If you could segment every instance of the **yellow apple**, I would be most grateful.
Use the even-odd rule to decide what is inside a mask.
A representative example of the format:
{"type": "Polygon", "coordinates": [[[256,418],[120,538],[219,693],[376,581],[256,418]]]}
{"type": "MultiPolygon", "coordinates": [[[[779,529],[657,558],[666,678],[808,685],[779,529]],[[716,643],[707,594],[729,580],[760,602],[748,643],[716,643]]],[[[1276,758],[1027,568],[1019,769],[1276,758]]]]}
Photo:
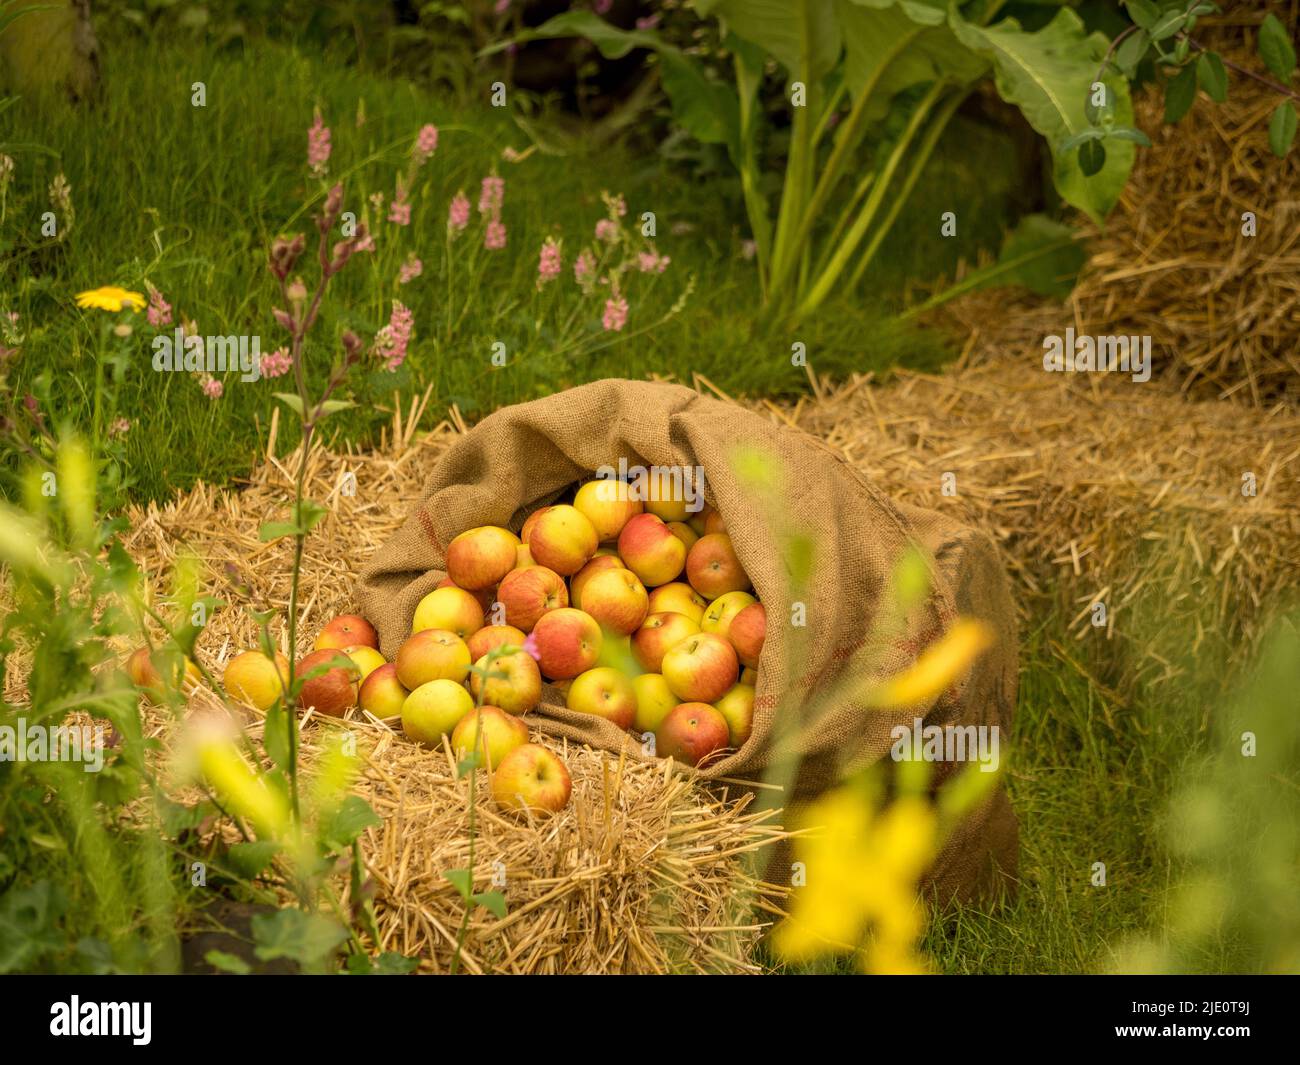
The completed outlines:
{"type": "Polygon", "coordinates": [[[485,705],[470,710],[456,726],[451,735],[452,746],[460,760],[465,758],[477,747],[483,752],[488,768],[498,766],[511,751],[527,743],[529,738],[528,728],[520,718],[508,714],[499,708],[491,705],[485,705]]]}
{"type": "Polygon", "coordinates": [[[587,582],[597,573],[609,568],[624,568],[622,560],[616,555],[606,555],[598,554],[570,579],[569,586],[569,596],[571,605],[577,608],[581,608],[581,593],[587,582]]]}
{"type": "Polygon", "coordinates": [[[643,504],[638,500],[631,498],[628,485],[619,479],[597,479],[583,484],[576,493],[573,506],[590,521],[600,542],[615,540],[629,520],[643,511],[643,504]]]}
{"type": "Polygon", "coordinates": [[[641,581],[630,570],[620,567],[611,567],[592,575],[583,589],[583,610],[594,618],[602,627],[620,635],[629,635],[637,629],[645,618],[648,606],[648,595],[641,581]]]}
{"type": "Polygon", "coordinates": [[[359,695],[359,703],[364,710],[376,717],[383,719],[400,715],[404,703],[410,691],[398,680],[395,664],[387,663],[372,671],[360,686],[359,695]]]}
{"type": "Polygon", "coordinates": [[[402,644],[394,661],[397,677],[406,688],[412,691],[423,684],[438,679],[447,679],[461,684],[468,674],[471,661],[470,653],[464,641],[452,631],[431,628],[417,631],[402,644]]]}
{"type": "Polygon", "coordinates": [[[549,814],[556,813],[568,804],[572,787],[571,778],[564,764],[553,752],[537,744],[528,743],[516,748],[504,757],[492,775],[492,792],[497,805],[504,810],[549,814]]]}
{"type": "Polygon", "coordinates": [[[609,667],[598,667],[585,672],[574,679],[567,693],[566,704],[569,709],[603,718],[612,722],[622,729],[631,728],[637,708],[636,692],[631,679],[617,670],[609,667]]]}
{"type": "Polygon", "coordinates": [[[636,708],[633,724],[634,729],[639,733],[656,732],[667,713],[680,702],[672,693],[663,677],[656,673],[643,673],[632,679],[636,698],[636,708]]]}
{"type": "Polygon", "coordinates": [[[709,604],[700,623],[701,631],[714,633],[730,640],[730,630],[733,620],[744,608],[757,603],[757,599],[751,594],[741,591],[723,593],[709,604]]]}
{"type": "Polygon", "coordinates": [[[659,673],[664,656],[672,647],[700,631],[700,627],[687,616],[675,613],[649,614],[631,638],[632,651],[640,667],[648,673],[659,673]]]}
{"type": "Polygon", "coordinates": [[[661,671],[674,695],[685,702],[710,702],[720,698],[736,683],[739,672],[739,664],[734,650],[726,639],[718,635],[701,632],[677,644],[664,655],[661,671]]]}
{"type": "Polygon", "coordinates": [[[414,688],[404,702],[401,713],[403,732],[418,742],[433,745],[440,743],[443,736],[451,734],[459,722],[474,709],[474,700],[462,685],[447,679],[437,679],[414,688]]]}
{"type": "Polygon", "coordinates": [[[727,722],[729,733],[729,745],[738,748],[746,742],[752,733],[755,692],[753,687],[742,683],[738,683],[712,705],[727,722]]]}
{"type": "Polygon", "coordinates": [[[521,545],[519,538],[508,530],[495,526],[482,526],[465,531],[451,540],[446,553],[446,569],[448,577],[465,590],[476,591],[493,587],[516,565],[517,548],[521,545]]]}
{"type": "Polygon", "coordinates": [[[688,551],[700,537],[688,524],[683,522],[669,522],[668,527],[684,544],[688,551]]]}
{"type": "Polygon", "coordinates": [[[619,554],[627,568],[637,575],[647,587],[655,587],[672,582],[681,574],[687,557],[687,546],[662,520],[651,514],[640,514],[628,521],[618,539],[619,554]]]}
{"type": "Polygon", "coordinates": [[[563,576],[569,576],[578,572],[594,554],[599,544],[596,530],[588,518],[573,506],[561,504],[550,507],[538,517],[531,529],[528,544],[533,559],[539,566],[543,566],[563,576]]]}
{"type": "Polygon", "coordinates": [[[344,651],[356,664],[360,672],[360,679],[363,683],[372,671],[386,662],[382,654],[375,648],[365,645],[346,647],[344,651]]]}
{"type": "Polygon", "coordinates": [[[236,655],[227,663],[223,675],[223,685],[232,698],[246,702],[262,711],[266,711],[280,699],[288,682],[289,663],[287,658],[277,652],[273,662],[261,651],[248,650],[236,655]]]}
{"type": "Polygon", "coordinates": [[[522,715],[537,705],[542,694],[542,680],[537,662],[525,651],[521,650],[513,653],[501,655],[493,660],[490,667],[486,656],[475,663],[476,669],[471,675],[470,685],[475,698],[481,697],[484,703],[499,707],[509,714],[522,715]],[[489,673],[485,680],[484,669],[489,673]]]}
{"type": "Polygon", "coordinates": [[[412,626],[412,634],[429,629],[439,629],[452,632],[462,639],[466,639],[484,625],[484,611],[476,596],[467,590],[454,585],[436,588],[422,599],[415,610],[412,626]]]}
{"type": "Polygon", "coordinates": [[[704,612],[707,606],[707,600],[687,584],[682,582],[674,582],[653,589],[649,594],[648,613],[677,613],[685,615],[698,625],[702,621],[704,612]]]}

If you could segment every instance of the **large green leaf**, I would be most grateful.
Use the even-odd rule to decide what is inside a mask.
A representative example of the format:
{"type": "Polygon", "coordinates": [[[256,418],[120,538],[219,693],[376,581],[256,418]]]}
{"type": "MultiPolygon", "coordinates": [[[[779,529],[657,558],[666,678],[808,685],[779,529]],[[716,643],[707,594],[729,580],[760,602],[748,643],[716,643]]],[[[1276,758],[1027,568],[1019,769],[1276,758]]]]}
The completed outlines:
{"type": "MultiPolygon", "coordinates": [[[[1128,141],[1109,142],[1106,147],[1104,166],[1090,178],[1082,173],[1077,152],[1058,153],[1057,148],[1064,141],[1090,127],[1084,108],[1109,43],[1101,33],[1086,34],[1080,18],[1069,8],[1060,10],[1048,25],[1033,33],[1027,32],[1011,19],[986,27],[972,25],[954,12],[949,22],[958,38],[993,61],[997,88],[1004,99],[1017,105],[1033,127],[1050,141],[1054,155],[1054,183],[1062,197],[1100,223],[1116,203],[1127,180],[1136,148],[1128,141]]],[[[1104,78],[1117,126],[1133,126],[1133,112],[1126,81],[1111,72],[1104,78]]]]}
{"type": "Polygon", "coordinates": [[[806,29],[808,34],[810,78],[816,82],[838,63],[842,47],[840,29],[836,19],[832,0],[696,0],[695,8],[702,16],[713,15],[722,20],[729,31],[763,49],[771,55],[795,78],[802,76],[803,66],[802,57],[806,29]]]}
{"type": "MultiPolygon", "coordinates": [[[[709,79],[696,61],[649,30],[626,31],[611,25],[589,11],[570,11],[552,18],[540,26],[522,31],[513,41],[520,43],[535,39],[578,37],[588,39],[607,59],[621,58],[637,47],[655,51],[660,59],[662,84],[672,104],[676,118],[687,131],[702,142],[725,144],[735,161],[739,154],[739,128],[738,105],[735,91],[729,84],[709,79]]],[[[487,55],[505,47],[511,42],[504,42],[483,51],[487,55]]]]}
{"type": "Polygon", "coordinates": [[[873,99],[867,106],[867,118],[874,121],[885,114],[893,97],[906,89],[946,77],[963,84],[977,79],[988,70],[989,60],[958,39],[946,22],[946,4],[939,0],[837,0],[836,11],[840,20],[845,46],[845,78],[854,97],[869,86],[873,99]]]}

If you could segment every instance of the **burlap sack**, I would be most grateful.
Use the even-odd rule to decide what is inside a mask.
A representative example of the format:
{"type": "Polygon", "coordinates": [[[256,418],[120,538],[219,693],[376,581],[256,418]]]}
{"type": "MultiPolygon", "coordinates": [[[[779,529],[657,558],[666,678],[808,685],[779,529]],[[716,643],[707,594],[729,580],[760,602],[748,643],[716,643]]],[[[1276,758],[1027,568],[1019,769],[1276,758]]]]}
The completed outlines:
{"type": "MultiPolygon", "coordinates": [[[[802,715],[811,693],[848,665],[860,668],[862,646],[899,557],[910,543],[919,544],[933,560],[930,601],[908,620],[906,633],[874,651],[873,671],[885,676],[903,669],[959,615],[981,618],[993,627],[998,643],[982,656],[965,681],[944,695],[925,717],[926,724],[999,726],[1004,754],[1017,690],[1016,625],[1007,579],[987,538],[942,514],[893,503],[822,442],[731,404],[709,399],[681,386],[622,380],[604,380],[494,412],[445,451],[406,522],[360,575],[357,606],[379,629],[382,651],[390,660],[409,633],[416,604],[444,577],[444,549],[452,538],[468,528],[495,523],[518,531],[527,515],[606,465],[703,467],[707,501],[721,512],[738,556],[767,608],[768,632],[760,662],[753,734],[739,751],[700,772],[701,777],[760,780],[769,763],[778,715],[802,715]],[[768,526],[774,512],[790,517],[813,542],[812,596],[805,605],[809,661],[790,662],[788,577],[768,526]],[[751,499],[732,468],[736,445],[751,446],[772,457],[780,487],[770,499],[751,499]]],[[[800,769],[785,807],[796,807],[836,781],[844,770],[888,756],[893,725],[912,722],[913,713],[884,713],[844,704],[799,743],[800,769]]],[[[948,844],[930,878],[941,898],[980,896],[1016,869],[1016,818],[1001,791],[948,844]]],[[[640,745],[610,722],[566,709],[560,694],[548,686],[530,723],[548,733],[640,757],[640,745]]],[[[958,767],[942,762],[935,769],[938,783],[958,767]]]]}

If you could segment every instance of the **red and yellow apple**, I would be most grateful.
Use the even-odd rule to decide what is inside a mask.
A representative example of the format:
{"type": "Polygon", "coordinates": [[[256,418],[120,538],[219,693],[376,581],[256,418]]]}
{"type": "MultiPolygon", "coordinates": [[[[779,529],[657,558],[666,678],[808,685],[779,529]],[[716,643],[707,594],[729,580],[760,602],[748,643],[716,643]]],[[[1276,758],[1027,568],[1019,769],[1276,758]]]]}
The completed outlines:
{"type": "Polygon", "coordinates": [[[739,665],[735,651],[726,639],[715,634],[699,633],[672,647],[663,657],[661,671],[674,695],[685,702],[711,702],[720,698],[738,681],[739,665]]]}
{"type": "Polygon", "coordinates": [[[616,555],[607,555],[597,554],[581,570],[570,579],[569,586],[570,602],[574,607],[581,608],[581,593],[586,584],[595,574],[611,568],[624,568],[622,560],[616,555]]]}
{"type": "Polygon", "coordinates": [[[378,718],[389,718],[400,715],[404,702],[410,691],[398,680],[395,663],[387,663],[372,671],[359,686],[359,701],[361,708],[378,718]]]}
{"type": "Polygon", "coordinates": [[[726,634],[736,651],[742,666],[756,669],[765,639],[766,621],[765,606],[758,601],[746,606],[732,618],[726,634]]]}
{"type": "Polygon", "coordinates": [[[598,667],[585,672],[574,679],[567,692],[566,703],[569,709],[603,718],[612,722],[621,729],[629,729],[633,723],[637,707],[636,693],[632,680],[618,670],[608,667],[598,667]]]}
{"type": "Polygon", "coordinates": [[[438,745],[444,736],[451,734],[462,719],[474,709],[474,700],[462,685],[447,679],[436,679],[414,688],[404,702],[401,712],[402,728],[406,735],[420,743],[438,745]]]}
{"type": "Polygon", "coordinates": [[[364,681],[372,671],[387,662],[377,649],[365,645],[346,647],[343,652],[358,666],[360,682],[364,681]]]}
{"type": "Polygon", "coordinates": [[[573,678],[595,666],[599,656],[602,643],[602,634],[598,622],[586,612],[569,607],[548,612],[536,623],[532,634],[540,672],[547,678],[560,680],[573,678]]]}
{"type": "Polygon", "coordinates": [[[672,693],[663,677],[656,673],[643,673],[633,678],[633,685],[636,698],[636,709],[633,722],[634,729],[639,733],[656,732],[667,713],[680,702],[672,693]]]}
{"type": "Polygon", "coordinates": [[[465,641],[454,633],[444,629],[422,629],[411,636],[400,647],[394,661],[397,677],[406,688],[413,691],[418,687],[433,680],[445,679],[462,684],[469,671],[471,656],[465,641]]]}
{"type": "MultiPolygon", "coordinates": [[[[144,689],[156,700],[162,700],[165,696],[164,673],[175,686],[176,675],[172,670],[179,671],[180,654],[159,648],[151,655],[148,647],[141,647],[130,655],[125,664],[126,672],[135,685],[144,689]]],[[[202,674],[195,662],[186,658],[183,673],[179,679],[179,690],[187,695],[202,683],[202,674]]]]}
{"type": "Polygon", "coordinates": [[[496,706],[510,714],[521,715],[536,706],[542,695],[542,679],[537,662],[526,651],[521,650],[492,659],[489,669],[487,656],[475,662],[477,670],[471,674],[470,686],[474,696],[482,699],[483,703],[496,706]]]}
{"type": "Polygon", "coordinates": [[[223,675],[223,685],[231,697],[248,703],[264,712],[279,700],[288,683],[289,662],[285,656],[277,652],[273,662],[260,650],[249,650],[236,655],[227,663],[223,675]]]}
{"type": "Polygon", "coordinates": [[[344,614],[334,618],[324,626],[318,635],[314,644],[314,650],[331,649],[341,650],[354,646],[366,646],[378,648],[378,636],[373,626],[363,618],[357,615],[344,614]]]}
{"type": "Polygon", "coordinates": [[[527,545],[530,541],[531,532],[536,523],[547,510],[551,509],[548,505],[533,511],[524,522],[520,534],[520,538],[523,544],[527,545]]]}
{"type": "MultiPolygon", "coordinates": [[[[335,666],[305,682],[299,692],[297,699],[298,705],[304,709],[314,708],[318,714],[334,717],[342,717],[347,710],[357,705],[359,669],[348,660],[348,667],[335,666]]],[[[340,649],[324,648],[310,653],[298,662],[295,675],[297,679],[305,676],[337,657],[347,658],[340,649]]]]}
{"type": "Polygon", "coordinates": [[[516,535],[499,526],[482,526],[465,531],[453,538],[446,551],[446,569],[448,577],[464,590],[476,591],[493,587],[516,565],[517,548],[522,545],[516,535]]]}
{"type": "Polygon", "coordinates": [[[626,567],[636,574],[647,587],[655,587],[672,582],[681,574],[687,557],[687,546],[662,520],[651,514],[640,514],[628,521],[618,538],[618,551],[626,567]]]}
{"type": "Polygon", "coordinates": [[[747,592],[736,591],[723,594],[709,604],[700,623],[701,631],[713,633],[730,639],[729,632],[734,618],[745,608],[757,603],[757,599],[747,592]]]}
{"type": "Polygon", "coordinates": [[[712,705],[726,720],[729,732],[729,746],[738,748],[746,742],[752,733],[755,696],[755,690],[752,686],[742,683],[738,683],[712,705]]]}
{"type": "Polygon", "coordinates": [[[668,527],[684,544],[688,550],[698,541],[699,536],[687,523],[677,521],[667,523],[668,527]]]}
{"type": "Polygon", "coordinates": [[[727,592],[747,590],[751,585],[750,581],[734,551],[730,537],[723,532],[703,535],[690,550],[687,557],[686,568],[687,579],[692,587],[707,599],[712,600],[727,592]]]}
{"type": "Polygon", "coordinates": [[[447,585],[436,589],[424,597],[417,606],[413,617],[412,634],[429,629],[439,629],[452,632],[463,640],[467,638],[484,625],[484,609],[474,594],[456,585],[447,585]]]}
{"type": "Polygon", "coordinates": [[[669,757],[692,766],[701,767],[714,760],[729,744],[729,732],[727,722],[718,710],[704,702],[683,702],[669,711],[656,731],[656,751],[660,756],[669,757]]]}
{"type": "Polygon", "coordinates": [[[645,503],[645,510],[658,517],[666,523],[685,522],[689,515],[685,499],[655,500],[648,499],[645,503]]]}
{"type": "Polygon", "coordinates": [[[528,742],[529,736],[528,729],[521,718],[510,715],[496,706],[484,705],[472,709],[462,717],[451,734],[452,747],[460,759],[466,758],[476,747],[483,753],[488,769],[499,765],[510,752],[528,742]]]}
{"type": "Polygon", "coordinates": [[[661,613],[666,612],[683,614],[698,624],[702,621],[703,615],[708,603],[706,599],[684,582],[675,582],[652,589],[649,594],[648,613],[661,613]]]}
{"type": "Polygon", "coordinates": [[[537,565],[533,559],[528,545],[521,543],[516,549],[515,569],[525,569],[537,565]]]}
{"type": "Polygon", "coordinates": [[[627,483],[617,479],[597,479],[583,484],[576,493],[573,506],[590,521],[596,532],[598,541],[605,542],[615,540],[629,520],[643,512],[643,502],[632,498],[627,483]]]}
{"type": "Polygon", "coordinates": [[[526,636],[522,630],[510,625],[489,625],[477,631],[466,641],[471,658],[474,662],[496,648],[512,645],[522,647],[526,636]]]}
{"type": "Polygon", "coordinates": [[[641,581],[630,570],[620,567],[610,567],[592,576],[583,588],[582,609],[593,617],[604,628],[619,635],[629,635],[637,629],[645,618],[648,608],[648,595],[641,581]]]}
{"type": "Polygon", "coordinates": [[[570,798],[572,786],[570,776],[562,761],[551,751],[540,745],[529,743],[516,748],[505,756],[492,774],[492,793],[497,805],[504,810],[550,814],[556,813],[566,806],[570,798]]]}
{"type": "Polygon", "coordinates": [[[711,510],[706,516],[704,525],[706,534],[725,533],[726,529],[725,521],[717,510],[711,510]]]}
{"type": "Polygon", "coordinates": [[[648,615],[642,624],[632,636],[631,641],[632,652],[641,668],[649,673],[659,674],[664,655],[674,646],[700,631],[700,626],[683,614],[665,612],[648,615]]]}
{"type": "Polygon", "coordinates": [[[532,558],[539,565],[547,568],[562,576],[569,576],[578,572],[594,554],[599,544],[596,530],[587,517],[574,507],[566,504],[559,504],[549,508],[538,517],[531,529],[528,544],[532,558]]]}
{"type": "Polygon", "coordinates": [[[536,565],[528,568],[512,570],[502,581],[497,592],[498,601],[503,605],[507,624],[528,634],[544,614],[570,605],[564,579],[554,571],[542,565],[536,565]]]}

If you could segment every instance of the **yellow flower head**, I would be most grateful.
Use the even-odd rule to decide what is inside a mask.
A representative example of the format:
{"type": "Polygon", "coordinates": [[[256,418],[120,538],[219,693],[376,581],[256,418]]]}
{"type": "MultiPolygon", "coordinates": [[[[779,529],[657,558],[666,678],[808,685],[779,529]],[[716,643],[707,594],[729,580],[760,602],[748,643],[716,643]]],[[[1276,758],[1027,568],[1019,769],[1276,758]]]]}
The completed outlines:
{"type": "Polygon", "coordinates": [[[81,308],[93,308],[116,313],[126,307],[137,311],[143,309],[146,305],[145,297],[140,293],[132,291],[116,286],[102,286],[102,287],[78,293],[76,297],[76,305],[81,308]]]}

